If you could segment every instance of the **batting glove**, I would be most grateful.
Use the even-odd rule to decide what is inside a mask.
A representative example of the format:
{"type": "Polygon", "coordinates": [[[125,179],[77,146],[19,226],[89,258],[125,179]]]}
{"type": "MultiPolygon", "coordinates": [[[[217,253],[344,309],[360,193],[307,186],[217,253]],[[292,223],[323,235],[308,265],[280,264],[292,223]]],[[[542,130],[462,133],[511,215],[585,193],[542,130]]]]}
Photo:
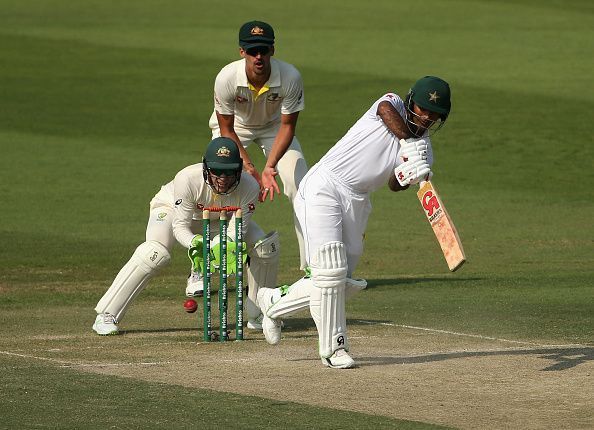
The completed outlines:
{"type": "Polygon", "coordinates": [[[401,155],[404,161],[409,161],[411,157],[418,156],[422,157],[423,159],[427,159],[428,147],[427,142],[423,139],[410,139],[406,140],[402,139],[400,140],[401,150],[401,155]]]}
{"type": "Polygon", "coordinates": [[[394,169],[395,176],[400,185],[404,187],[409,185],[418,183],[426,177],[431,171],[430,167],[426,160],[419,157],[417,160],[405,162],[394,169]]]}

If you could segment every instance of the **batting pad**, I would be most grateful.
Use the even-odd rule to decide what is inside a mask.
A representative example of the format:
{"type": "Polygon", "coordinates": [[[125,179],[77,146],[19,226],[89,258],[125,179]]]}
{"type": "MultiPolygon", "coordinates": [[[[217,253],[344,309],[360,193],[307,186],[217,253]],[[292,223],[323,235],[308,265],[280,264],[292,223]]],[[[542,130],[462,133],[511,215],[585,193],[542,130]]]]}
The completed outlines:
{"type": "Polygon", "coordinates": [[[98,303],[95,309],[98,314],[103,313],[109,313],[115,317],[116,322],[119,322],[124,315],[129,305],[132,301],[144,288],[148,282],[161,268],[166,266],[170,261],[171,257],[167,248],[158,242],[154,241],[149,241],[139,245],[130,259],[122,268],[114,280],[111,286],[98,303]]]}
{"type": "Polygon", "coordinates": [[[348,342],[346,332],[345,297],[347,265],[346,251],[342,242],[330,242],[321,246],[313,256],[311,263],[311,275],[313,283],[310,299],[310,311],[318,329],[319,337],[319,353],[322,358],[328,358],[338,349],[344,349],[348,352],[348,342]]]}
{"type": "Polygon", "coordinates": [[[311,292],[313,288],[313,283],[311,278],[301,278],[289,287],[288,291],[285,295],[281,295],[280,299],[277,301],[268,309],[267,314],[270,318],[276,319],[288,316],[294,313],[309,307],[311,292]]]}
{"type": "Polygon", "coordinates": [[[261,312],[257,302],[257,295],[259,288],[275,288],[277,284],[278,266],[280,250],[279,234],[275,231],[269,233],[257,242],[249,253],[250,261],[247,270],[247,279],[249,288],[248,295],[246,302],[246,312],[249,319],[257,318],[261,312]]]}
{"type": "MultiPolygon", "coordinates": [[[[288,291],[283,294],[281,287],[274,289],[280,292],[277,293],[280,298],[268,309],[267,314],[270,318],[277,319],[286,317],[309,307],[310,303],[310,298],[313,287],[313,281],[308,276],[300,279],[288,287],[288,291]]],[[[352,296],[366,288],[367,282],[362,279],[355,279],[347,278],[345,289],[345,300],[349,300],[352,296]]]]}

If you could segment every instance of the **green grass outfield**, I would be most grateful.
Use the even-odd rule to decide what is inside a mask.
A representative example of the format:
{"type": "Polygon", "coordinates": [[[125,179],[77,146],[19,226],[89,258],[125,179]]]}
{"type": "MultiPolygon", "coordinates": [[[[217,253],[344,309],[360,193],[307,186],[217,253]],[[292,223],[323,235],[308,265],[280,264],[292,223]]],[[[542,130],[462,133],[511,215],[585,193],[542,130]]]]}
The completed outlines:
{"type": "MultiPolygon", "coordinates": [[[[190,403],[229,401],[272,410],[287,427],[426,428],[424,424],[351,413],[338,425],[336,411],[283,402],[282,407],[263,399],[135,381],[59,368],[54,362],[28,358],[28,339],[36,335],[88,335],[91,343],[105,340],[89,336],[96,303],[144,235],[149,199],[180,169],[199,160],[208,141],[214,76],[222,66],[237,58],[237,29],[246,20],[264,19],[276,27],[276,56],[299,67],[305,83],[306,109],[300,116],[297,135],[312,166],[377,98],[389,90],[404,96],[415,79],[430,73],[450,81],[454,106],[446,126],[434,138],[435,182],[463,240],[469,263],[451,275],[413,192],[393,194],[385,188],[372,196],[374,208],[366,236],[366,250],[356,274],[369,280],[370,289],[346,306],[350,317],[521,341],[592,345],[594,302],[594,160],[592,114],[594,107],[594,7],[591,1],[427,1],[422,3],[385,1],[277,2],[125,1],[0,1],[0,197],[3,205],[0,227],[0,366],[3,386],[0,396],[0,428],[43,428],[43,421],[26,414],[40,404],[55,428],[79,428],[78,414],[86,415],[86,428],[125,422],[134,427],[187,428],[190,403]],[[151,410],[152,392],[167,391],[160,410],[151,410]],[[54,396],[41,388],[56,384],[69,395],[54,396]]],[[[282,199],[259,207],[255,219],[266,229],[280,231],[283,249],[280,281],[290,283],[300,275],[289,204],[282,199]]],[[[180,308],[188,263],[183,249],[178,248],[172,263],[137,300],[136,305],[160,303],[164,309],[180,308]]],[[[238,416],[229,415],[236,428],[274,427],[270,422],[238,416]]],[[[157,328],[172,325],[172,314],[156,314],[147,324],[157,328]]]]}

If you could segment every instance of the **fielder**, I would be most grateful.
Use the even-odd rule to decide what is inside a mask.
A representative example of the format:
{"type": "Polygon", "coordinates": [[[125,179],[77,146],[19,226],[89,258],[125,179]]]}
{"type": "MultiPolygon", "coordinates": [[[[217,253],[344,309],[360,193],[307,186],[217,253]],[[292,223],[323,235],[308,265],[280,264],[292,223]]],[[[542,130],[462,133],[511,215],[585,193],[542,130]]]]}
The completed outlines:
{"type": "Polygon", "coordinates": [[[350,368],[356,364],[348,353],[349,347],[346,328],[345,297],[366,287],[366,281],[351,279],[363,250],[363,236],[371,210],[370,193],[386,183],[393,192],[401,191],[430,178],[433,159],[430,135],[443,126],[450,112],[450,87],[444,80],[428,75],[415,83],[404,100],[394,93],[386,94],[376,101],[371,107],[308,173],[301,183],[294,205],[297,217],[304,233],[306,254],[311,276],[300,279],[295,284],[275,289],[264,288],[259,291],[258,302],[264,314],[263,331],[267,341],[273,345],[280,341],[282,317],[308,306],[319,333],[319,353],[325,365],[334,368],[350,368]]]}
{"type": "MultiPolygon", "coordinates": [[[[226,65],[217,75],[214,86],[214,111],[209,122],[213,137],[223,136],[233,139],[239,147],[244,169],[256,179],[261,187],[261,202],[268,196],[272,201],[276,193],[281,194],[275,178],[278,174],[283,184],[284,193],[293,203],[299,184],[307,171],[307,165],[301,148],[295,134],[299,112],[304,109],[303,83],[299,71],[292,65],[272,58],[275,51],[275,37],[273,28],[267,23],[259,21],[252,21],[244,24],[239,31],[239,53],[242,59],[226,65]],[[251,161],[246,148],[253,142],[260,146],[266,158],[266,163],[261,176],[251,161]]],[[[296,233],[299,245],[301,269],[305,268],[305,259],[303,247],[303,236],[295,219],[296,233]]]]}
{"type": "MultiPolygon", "coordinates": [[[[97,316],[92,329],[100,335],[118,334],[118,326],[133,299],[144,289],[150,279],[169,263],[171,251],[176,240],[189,251],[188,255],[192,262],[192,271],[186,287],[186,296],[201,296],[203,288],[201,268],[202,256],[190,250],[201,246],[202,236],[196,233],[202,231],[202,209],[211,206],[235,206],[243,208],[243,236],[247,243],[234,246],[246,246],[250,260],[247,271],[249,290],[246,306],[249,328],[261,328],[257,320],[260,315],[260,310],[256,302],[258,287],[273,287],[276,283],[280,247],[276,231],[266,235],[252,219],[260,191],[256,180],[250,175],[242,172],[242,160],[237,147],[231,139],[220,137],[209,142],[202,163],[191,165],[181,170],[172,181],[162,187],[151,201],[145,242],[139,245],[131,258],[120,271],[110,287],[98,303],[95,309],[97,316]]],[[[235,231],[233,218],[229,227],[229,239],[234,240],[235,231]]],[[[218,222],[218,213],[212,213],[212,222],[218,222]]]]}

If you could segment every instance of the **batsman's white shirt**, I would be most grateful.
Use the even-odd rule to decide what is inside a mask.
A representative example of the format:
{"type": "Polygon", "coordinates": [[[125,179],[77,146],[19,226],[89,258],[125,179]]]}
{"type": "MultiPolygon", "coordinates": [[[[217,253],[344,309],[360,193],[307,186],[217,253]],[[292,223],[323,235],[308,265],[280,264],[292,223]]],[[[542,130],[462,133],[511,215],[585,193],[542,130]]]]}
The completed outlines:
{"type": "Polygon", "coordinates": [[[278,126],[280,122],[280,115],[294,113],[304,109],[303,83],[300,74],[296,68],[290,64],[271,58],[271,74],[268,81],[259,93],[256,93],[247,78],[244,59],[233,62],[224,67],[216,77],[214,88],[214,111],[208,124],[212,130],[218,128],[216,112],[225,115],[234,115],[234,126],[241,139],[242,132],[278,126]]]}
{"type": "MultiPolygon", "coordinates": [[[[171,232],[177,241],[183,246],[187,248],[191,245],[191,241],[197,232],[195,222],[202,219],[202,210],[207,207],[218,206],[236,206],[242,208],[243,222],[243,232],[246,242],[251,242],[247,239],[248,232],[261,237],[263,233],[256,223],[250,222],[256,206],[259,193],[259,186],[256,180],[250,175],[243,172],[238,187],[228,195],[215,194],[203,179],[203,163],[187,166],[179,172],[172,181],[162,187],[150,202],[151,215],[147,229],[147,241],[150,233],[154,234],[159,230],[171,232]],[[248,231],[248,226],[255,226],[258,231],[253,233],[248,231]]],[[[211,220],[219,220],[219,213],[211,212],[211,220]]],[[[229,235],[234,237],[234,230],[231,223],[229,229],[229,235]]],[[[159,240],[162,244],[164,240],[159,240]]]]}
{"type": "MultiPolygon", "coordinates": [[[[335,241],[344,242],[347,252],[349,275],[354,271],[363,250],[363,237],[371,209],[369,194],[387,183],[395,168],[404,161],[401,156],[399,140],[386,126],[377,113],[378,105],[385,100],[393,105],[402,117],[406,118],[404,101],[397,94],[389,93],[381,97],[322,158],[316,165],[312,167],[301,182],[295,202],[295,210],[305,236],[307,260],[324,243],[335,241]]],[[[432,166],[433,160],[430,138],[424,137],[428,146],[428,162],[432,166]]]]}

